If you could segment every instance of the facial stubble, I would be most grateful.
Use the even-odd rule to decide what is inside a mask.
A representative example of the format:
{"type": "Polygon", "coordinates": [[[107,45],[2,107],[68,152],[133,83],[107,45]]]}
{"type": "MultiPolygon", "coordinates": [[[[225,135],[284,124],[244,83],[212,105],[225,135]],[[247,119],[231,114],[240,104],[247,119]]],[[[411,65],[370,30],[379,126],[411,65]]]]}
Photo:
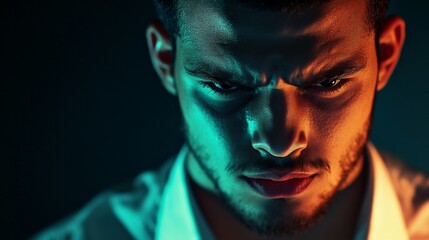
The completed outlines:
{"type": "MultiPolygon", "coordinates": [[[[245,199],[236,199],[221,188],[219,178],[216,174],[216,171],[210,168],[208,162],[217,160],[211,158],[209,154],[205,151],[204,147],[199,144],[190,133],[189,128],[183,118],[183,130],[186,142],[191,154],[192,154],[201,168],[211,181],[215,187],[219,199],[223,206],[227,209],[242,223],[250,230],[258,233],[263,236],[270,237],[292,236],[302,232],[310,228],[322,218],[329,209],[333,198],[340,189],[350,173],[356,166],[364,154],[365,146],[370,133],[374,109],[372,108],[370,115],[363,127],[358,133],[342,157],[340,161],[341,174],[336,185],[331,186],[331,190],[317,196],[320,200],[318,205],[310,212],[304,214],[289,216],[286,214],[279,214],[277,213],[287,211],[285,206],[289,204],[287,199],[273,199],[266,212],[277,214],[262,216],[256,214],[245,207],[246,203],[245,199]]],[[[375,95],[373,104],[375,103],[375,95]]]]}

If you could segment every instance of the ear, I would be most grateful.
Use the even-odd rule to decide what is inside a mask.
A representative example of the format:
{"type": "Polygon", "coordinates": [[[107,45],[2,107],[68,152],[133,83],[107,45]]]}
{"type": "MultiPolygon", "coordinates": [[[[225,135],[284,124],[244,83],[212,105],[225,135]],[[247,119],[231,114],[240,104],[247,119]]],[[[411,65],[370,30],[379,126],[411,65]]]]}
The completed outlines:
{"type": "Polygon", "coordinates": [[[385,25],[384,25],[380,34],[378,42],[379,46],[379,60],[378,58],[379,65],[377,91],[379,91],[385,87],[399,60],[405,39],[405,21],[401,17],[397,16],[391,16],[386,19],[385,25]]]}
{"type": "Polygon", "coordinates": [[[176,96],[176,88],[174,79],[173,46],[171,40],[164,27],[160,21],[155,21],[149,25],[146,31],[146,36],[148,44],[150,57],[152,61],[153,66],[167,91],[176,96]]]}

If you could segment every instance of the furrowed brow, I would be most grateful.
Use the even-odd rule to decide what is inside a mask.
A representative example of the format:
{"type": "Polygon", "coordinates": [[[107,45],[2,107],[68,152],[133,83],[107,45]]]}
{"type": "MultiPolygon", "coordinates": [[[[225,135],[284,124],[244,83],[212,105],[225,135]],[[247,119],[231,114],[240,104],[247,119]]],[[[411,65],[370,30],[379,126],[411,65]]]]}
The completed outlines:
{"type": "Polygon", "coordinates": [[[185,66],[185,70],[187,73],[196,77],[205,78],[212,80],[230,79],[228,78],[230,78],[232,74],[227,71],[224,70],[219,67],[211,65],[201,63],[196,66],[185,66]]]}
{"type": "Polygon", "coordinates": [[[190,75],[195,77],[200,78],[206,79],[218,82],[229,83],[234,84],[239,86],[243,86],[246,84],[242,82],[241,78],[228,69],[224,69],[223,67],[218,66],[214,64],[209,64],[202,62],[197,63],[199,64],[193,64],[185,65],[184,70],[190,75]]]}
{"type": "MultiPolygon", "coordinates": [[[[341,79],[348,78],[364,70],[367,66],[367,58],[363,58],[360,54],[358,57],[350,58],[335,64],[331,67],[326,68],[321,70],[313,75],[308,77],[308,79],[302,79],[300,80],[296,78],[297,82],[303,82],[306,84],[304,85],[317,83],[321,81],[335,79],[341,79]]],[[[294,81],[293,77],[290,81],[294,81]]]]}
{"type": "Polygon", "coordinates": [[[319,79],[326,79],[341,78],[345,78],[349,76],[353,75],[361,71],[366,68],[366,64],[362,64],[364,65],[356,65],[352,66],[350,65],[346,65],[340,66],[342,65],[337,65],[333,68],[329,69],[318,74],[315,77],[319,79]]]}

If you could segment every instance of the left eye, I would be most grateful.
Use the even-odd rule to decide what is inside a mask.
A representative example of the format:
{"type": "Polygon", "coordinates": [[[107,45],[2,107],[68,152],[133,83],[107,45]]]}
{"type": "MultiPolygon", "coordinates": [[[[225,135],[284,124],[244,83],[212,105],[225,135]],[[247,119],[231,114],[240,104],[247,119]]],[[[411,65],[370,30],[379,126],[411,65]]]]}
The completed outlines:
{"type": "Polygon", "coordinates": [[[315,86],[325,88],[330,88],[334,87],[340,83],[342,81],[339,79],[328,79],[330,80],[325,80],[316,84],[315,85],[315,86]]]}

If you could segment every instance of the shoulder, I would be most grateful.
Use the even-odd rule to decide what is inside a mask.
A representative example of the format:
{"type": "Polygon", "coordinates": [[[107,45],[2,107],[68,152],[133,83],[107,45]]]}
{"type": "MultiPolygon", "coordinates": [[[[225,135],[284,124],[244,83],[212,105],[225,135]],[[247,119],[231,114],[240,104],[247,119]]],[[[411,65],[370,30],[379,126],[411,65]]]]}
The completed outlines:
{"type": "Polygon", "coordinates": [[[154,232],[159,202],[172,165],[172,158],[156,171],[146,171],[141,174],[133,181],[116,187],[97,196],[78,212],[43,231],[32,238],[36,240],[73,239],[150,239],[154,232]]]}
{"type": "Polygon", "coordinates": [[[385,152],[381,152],[381,155],[390,175],[390,177],[395,189],[403,211],[403,216],[404,218],[411,237],[418,239],[423,236],[428,237],[429,235],[429,228],[427,227],[429,222],[429,177],[422,172],[410,168],[402,161],[390,154],[385,152]]]}

